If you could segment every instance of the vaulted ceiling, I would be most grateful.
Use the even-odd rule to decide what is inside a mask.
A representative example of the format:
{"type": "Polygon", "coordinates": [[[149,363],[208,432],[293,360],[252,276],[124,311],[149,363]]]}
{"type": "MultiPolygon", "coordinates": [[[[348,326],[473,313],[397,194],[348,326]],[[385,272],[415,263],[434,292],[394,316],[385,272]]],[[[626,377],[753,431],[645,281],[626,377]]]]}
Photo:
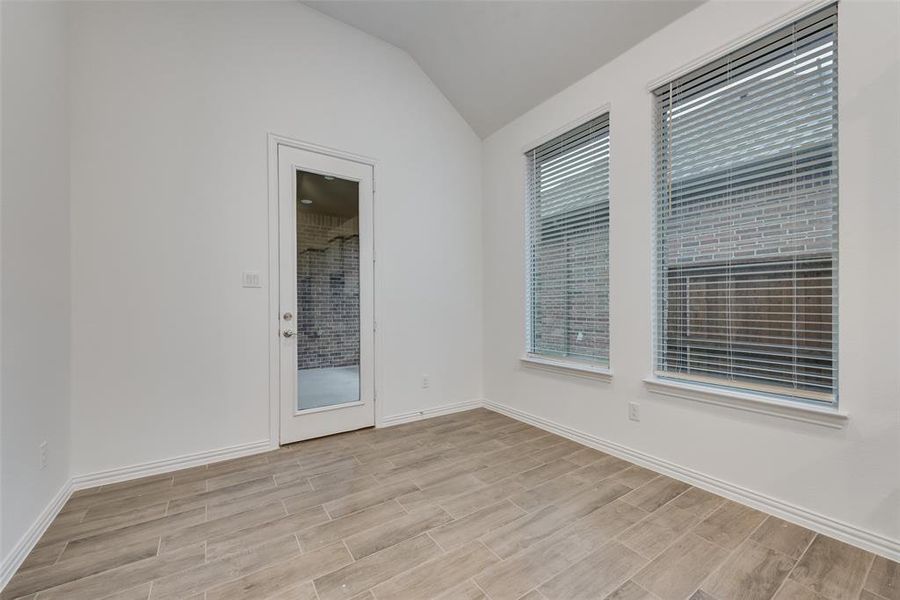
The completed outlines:
{"type": "Polygon", "coordinates": [[[384,40],[408,52],[480,136],[486,137],[525,112],[598,68],[632,46],[699,5],[702,0],[524,0],[520,1],[400,0],[312,0],[305,3],[319,11],[384,40]]]}

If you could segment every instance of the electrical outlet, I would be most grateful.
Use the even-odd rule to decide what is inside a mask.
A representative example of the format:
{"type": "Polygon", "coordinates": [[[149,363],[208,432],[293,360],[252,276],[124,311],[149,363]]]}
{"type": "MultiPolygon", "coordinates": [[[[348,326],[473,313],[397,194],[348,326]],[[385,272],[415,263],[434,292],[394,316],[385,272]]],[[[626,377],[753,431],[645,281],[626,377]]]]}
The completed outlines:
{"type": "Polygon", "coordinates": [[[423,374],[422,377],[421,383],[421,387],[422,389],[426,389],[430,388],[430,376],[426,374],[423,374]]]}
{"type": "Polygon", "coordinates": [[[242,287],[247,288],[258,288],[262,287],[260,273],[255,271],[243,271],[241,278],[242,287]]]}
{"type": "Polygon", "coordinates": [[[628,415],[630,420],[635,421],[640,421],[640,404],[633,402],[628,403],[628,415]]]}
{"type": "Polygon", "coordinates": [[[40,452],[40,469],[45,469],[47,465],[48,458],[47,453],[47,449],[48,445],[47,441],[43,441],[39,446],[40,452]]]}

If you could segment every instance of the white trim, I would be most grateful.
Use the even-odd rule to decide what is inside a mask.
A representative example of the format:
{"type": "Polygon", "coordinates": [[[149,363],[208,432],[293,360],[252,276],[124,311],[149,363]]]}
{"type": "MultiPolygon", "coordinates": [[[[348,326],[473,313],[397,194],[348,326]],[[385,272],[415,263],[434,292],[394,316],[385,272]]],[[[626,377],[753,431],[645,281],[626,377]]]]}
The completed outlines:
{"type": "Polygon", "coordinates": [[[611,118],[611,103],[607,102],[603,104],[559,127],[550,132],[543,135],[523,146],[522,146],[520,154],[525,155],[544,143],[557,137],[588,122],[589,121],[606,113],[610,113],[611,118]]]}
{"type": "MultiPolygon", "coordinates": [[[[376,180],[379,164],[378,159],[300,140],[269,132],[267,136],[268,152],[268,244],[269,248],[268,263],[269,280],[267,288],[269,299],[269,441],[272,447],[280,445],[280,375],[279,371],[280,357],[280,344],[279,241],[278,147],[282,146],[309,151],[370,166],[372,170],[372,230],[377,234],[377,206],[375,198],[376,180]]],[[[373,328],[373,339],[374,353],[373,359],[375,426],[381,426],[383,412],[378,395],[378,384],[382,380],[380,359],[382,348],[381,337],[378,329],[373,328]]],[[[378,313],[379,289],[376,264],[374,257],[380,254],[378,250],[378,235],[373,235],[373,295],[372,302],[373,324],[384,320],[378,313]]]]}
{"type": "Polygon", "coordinates": [[[330,147],[303,141],[269,132],[268,136],[270,145],[281,145],[351,161],[370,166],[377,166],[378,160],[374,158],[337,149],[330,147]]]}
{"type": "Polygon", "coordinates": [[[605,452],[719,495],[760,510],[801,526],[883,556],[895,561],[900,561],[900,540],[892,539],[789,503],[748,489],[700,472],[630,448],[506,405],[485,399],[484,406],[489,409],[582,444],[605,452]]]}
{"type": "Polygon", "coordinates": [[[268,247],[268,283],[267,288],[269,311],[267,322],[269,347],[268,354],[269,379],[268,386],[269,408],[269,440],[271,445],[278,445],[280,437],[280,399],[279,386],[280,328],[279,263],[278,176],[278,146],[283,137],[268,133],[268,203],[267,207],[268,225],[267,237],[268,247]]]}
{"type": "Polygon", "coordinates": [[[754,393],[670,380],[653,377],[647,377],[644,382],[650,391],[657,394],[721,406],[833,428],[843,428],[847,423],[849,415],[836,409],[815,406],[798,401],[792,402],[754,393]]]}
{"type": "Polygon", "coordinates": [[[352,402],[347,402],[311,408],[305,409],[300,409],[295,411],[295,416],[300,416],[310,414],[314,414],[334,410],[338,410],[344,408],[363,406],[365,403],[361,401],[356,401],[352,402]]]}
{"type": "Polygon", "coordinates": [[[73,477],[67,480],[41,513],[0,564],[0,592],[5,587],[75,491],[103,485],[127,481],[143,477],[177,470],[256,454],[273,450],[278,447],[277,443],[273,445],[268,439],[261,441],[194,453],[173,458],[160,460],[73,477]]]}
{"type": "MultiPolygon", "coordinates": [[[[274,444],[269,439],[217,449],[188,454],[182,456],[76,476],[66,481],[34,522],[0,563],[0,592],[4,588],[67,502],[74,491],[133,480],[139,478],[261,453],[278,449],[277,438],[274,444]]],[[[411,412],[402,413],[386,417],[380,426],[390,426],[482,407],[483,403],[479,398],[411,412]]]]}
{"type": "Polygon", "coordinates": [[[383,417],[377,427],[388,427],[438,416],[480,408],[484,405],[482,399],[473,399],[471,400],[446,404],[439,406],[425,409],[418,411],[412,411],[383,417]]]}
{"type": "Polygon", "coordinates": [[[73,477],[71,481],[72,489],[77,490],[127,481],[142,477],[164,473],[201,465],[252,455],[277,449],[277,443],[273,445],[268,439],[254,442],[217,449],[198,452],[167,459],[157,460],[130,466],[117,468],[73,477]]]}
{"type": "Polygon", "coordinates": [[[45,507],[38,517],[3,559],[0,565],[0,591],[2,591],[30,553],[49,526],[59,513],[72,494],[73,490],[71,480],[67,480],[45,507]]]}
{"type": "MultiPolygon", "coordinates": [[[[527,326],[523,333],[524,356],[519,360],[548,370],[591,377],[595,379],[609,381],[613,373],[607,368],[597,368],[572,361],[548,359],[529,354],[530,342],[527,326]]],[[[530,176],[527,157],[528,153],[543,144],[605,114],[609,116],[610,137],[613,127],[612,123],[611,102],[606,102],[601,105],[525,145],[521,149],[523,172],[523,181],[527,182],[530,176]]],[[[530,301],[530,272],[529,267],[531,248],[529,237],[529,214],[528,189],[524,193],[523,228],[523,264],[524,270],[526,319],[528,314],[530,301]]],[[[611,264],[612,258],[612,247],[609,243],[607,262],[611,264]]],[[[609,187],[609,197],[611,202],[614,183],[610,178],[609,187]]],[[[610,168],[612,168],[613,156],[609,156],[610,168]]],[[[611,300],[608,307],[611,316],[611,300]]],[[[608,322],[611,327],[612,320],[608,318],[608,322]]],[[[612,236],[613,227],[609,227],[612,236]]]]}
{"type": "Polygon", "coordinates": [[[811,0],[775,19],[739,37],[704,54],[698,58],[650,81],[647,85],[647,90],[652,93],[656,89],[670,82],[753,42],[825,7],[837,3],[838,0],[811,0]]]}
{"type": "Polygon", "coordinates": [[[539,369],[552,372],[597,380],[607,382],[611,382],[613,373],[609,368],[584,362],[548,358],[535,355],[529,355],[527,354],[519,358],[524,367],[539,369]]]}

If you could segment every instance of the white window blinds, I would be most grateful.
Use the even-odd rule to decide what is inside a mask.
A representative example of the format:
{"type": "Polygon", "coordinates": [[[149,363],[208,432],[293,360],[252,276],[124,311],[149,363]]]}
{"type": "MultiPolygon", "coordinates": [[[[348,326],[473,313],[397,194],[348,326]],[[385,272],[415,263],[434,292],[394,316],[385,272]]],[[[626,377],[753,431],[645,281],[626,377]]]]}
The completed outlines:
{"type": "Polygon", "coordinates": [[[593,119],[527,152],[527,244],[528,248],[527,299],[527,341],[529,354],[543,357],[571,359],[609,366],[609,113],[593,119]]]}
{"type": "Polygon", "coordinates": [[[656,89],[655,135],[656,139],[655,367],[657,376],[723,386],[822,403],[835,403],[837,386],[837,218],[838,203],[837,108],[837,9],[833,5],[656,89]]]}

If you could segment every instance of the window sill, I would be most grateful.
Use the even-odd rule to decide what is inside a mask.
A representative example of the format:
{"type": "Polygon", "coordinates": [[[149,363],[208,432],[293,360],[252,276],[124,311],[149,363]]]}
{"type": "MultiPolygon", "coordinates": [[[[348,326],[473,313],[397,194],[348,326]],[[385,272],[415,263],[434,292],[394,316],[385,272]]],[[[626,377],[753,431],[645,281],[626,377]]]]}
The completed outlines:
{"type": "Polygon", "coordinates": [[[849,415],[836,409],[816,407],[788,401],[783,401],[748,392],[743,392],[657,378],[652,376],[644,379],[647,388],[653,393],[762,414],[839,429],[846,425],[849,415]]]}
{"type": "Polygon", "coordinates": [[[612,372],[609,368],[580,362],[557,359],[552,359],[538,356],[526,355],[520,358],[521,363],[526,367],[546,370],[548,371],[592,379],[607,382],[611,381],[612,377],[612,372]]]}

